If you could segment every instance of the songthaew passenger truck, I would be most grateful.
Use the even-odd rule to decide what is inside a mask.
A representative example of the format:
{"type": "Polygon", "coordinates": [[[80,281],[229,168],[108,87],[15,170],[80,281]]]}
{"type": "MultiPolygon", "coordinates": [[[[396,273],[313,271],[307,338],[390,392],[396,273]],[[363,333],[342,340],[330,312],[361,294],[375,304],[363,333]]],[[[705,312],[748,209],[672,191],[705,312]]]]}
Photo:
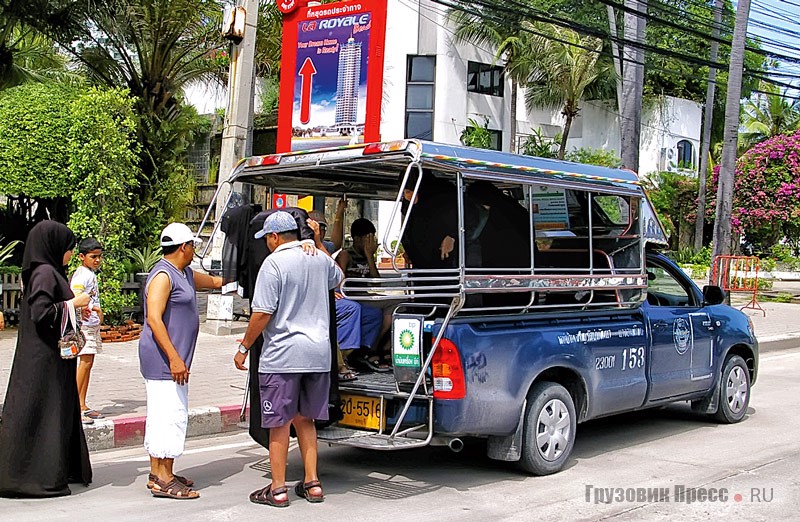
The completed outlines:
{"type": "Polygon", "coordinates": [[[569,461],[579,423],[610,415],[688,400],[695,411],[722,423],[737,423],[745,417],[758,368],[758,345],[749,317],[724,303],[725,295],[718,286],[705,286],[702,290],[658,249],[666,245],[665,236],[637,175],[628,171],[415,140],[405,140],[251,157],[241,161],[226,181],[232,186],[259,185],[267,203],[277,194],[353,199],[366,209],[371,201],[383,201],[381,253],[391,259],[377,277],[346,278],[339,289],[344,297],[386,310],[391,316],[391,373],[361,373],[355,381],[338,383],[341,419],[318,432],[322,442],[381,450],[400,450],[439,443],[459,451],[465,437],[485,439],[489,458],[517,462],[524,470],[537,475],[556,473],[569,461]]]}

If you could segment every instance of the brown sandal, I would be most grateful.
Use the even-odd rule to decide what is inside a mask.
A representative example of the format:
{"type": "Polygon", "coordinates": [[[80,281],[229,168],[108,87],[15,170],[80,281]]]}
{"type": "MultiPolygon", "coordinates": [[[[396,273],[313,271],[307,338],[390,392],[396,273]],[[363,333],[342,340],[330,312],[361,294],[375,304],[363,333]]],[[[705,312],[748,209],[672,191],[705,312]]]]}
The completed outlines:
{"type": "Polygon", "coordinates": [[[174,478],[168,484],[156,477],[151,494],[155,497],[178,499],[194,499],[199,498],[200,494],[174,478]]]}
{"type": "MultiPolygon", "coordinates": [[[[188,487],[192,487],[194,485],[194,481],[185,477],[177,475],[173,475],[174,479],[184,485],[188,487]]],[[[156,475],[150,473],[148,476],[148,481],[146,485],[148,490],[152,490],[154,486],[155,480],[157,479],[156,475]]]]}
{"type": "Polygon", "coordinates": [[[313,480],[305,483],[298,482],[295,487],[295,493],[299,496],[306,499],[308,502],[315,503],[320,503],[324,501],[324,492],[314,496],[310,491],[313,488],[318,488],[322,491],[322,483],[318,480],[313,480]]]}
{"type": "Polygon", "coordinates": [[[285,486],[272,490],[272,483],[264,488],[253,492],[249,496],[250,501],[257,504],[268,505],[281,508],[290,506],[290,501],[287,495],[287,499],[283,501],[279,501],[274,497],[277,495],[288,494],[288,490],[285,486]]]}

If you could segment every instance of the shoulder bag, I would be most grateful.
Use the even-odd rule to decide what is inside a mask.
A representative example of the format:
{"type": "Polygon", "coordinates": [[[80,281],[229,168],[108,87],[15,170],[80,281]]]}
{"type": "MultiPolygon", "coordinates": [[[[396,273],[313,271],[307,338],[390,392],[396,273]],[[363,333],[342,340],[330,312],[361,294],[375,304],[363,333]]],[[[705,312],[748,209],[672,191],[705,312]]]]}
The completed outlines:
{"type": "Polygon", "coordinates": [[[61,336],[58,342],[59,353],[62,359],[72,359],[76,358],[85,345],[86,341],[84,334],[81,331],[76,318],[76,313],[73,302],[69,300],[63,303],[61,326],[61,336]]]}

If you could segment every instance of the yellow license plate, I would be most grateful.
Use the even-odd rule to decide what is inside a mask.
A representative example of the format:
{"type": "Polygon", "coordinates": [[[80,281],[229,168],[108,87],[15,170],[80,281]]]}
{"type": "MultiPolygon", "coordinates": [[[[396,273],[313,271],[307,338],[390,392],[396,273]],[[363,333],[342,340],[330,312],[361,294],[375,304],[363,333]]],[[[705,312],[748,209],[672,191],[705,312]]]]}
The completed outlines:
{"type": "Polygon", "coordinates": [[[358,428],[379,430],[382,426],[381,424],[380,399],[369,397],[342,394],[341,397],[342,402],[343,418],[338,424],[358,428]]]}

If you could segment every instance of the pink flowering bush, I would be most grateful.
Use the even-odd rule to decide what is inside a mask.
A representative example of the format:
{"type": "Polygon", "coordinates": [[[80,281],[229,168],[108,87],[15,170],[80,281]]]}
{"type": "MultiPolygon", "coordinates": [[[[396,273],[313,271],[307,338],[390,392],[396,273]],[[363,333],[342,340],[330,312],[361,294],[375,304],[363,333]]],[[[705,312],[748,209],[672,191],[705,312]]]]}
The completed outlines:
{"type": "MultiPolygon", "coordinates": [[[[731,224],[734,232],[738,233],[758,252],[766,252],[785,237],[796,241],[800,233],[800,130],[793,134],[776,136],[754,146],[738,159],[735,172],[734,193],[731,224]]],[[[708,209],[712,221],[716,206],[716,191],[719,167],[714,167],[713,186],[709,192],[710,199],[708,209]]]]}

